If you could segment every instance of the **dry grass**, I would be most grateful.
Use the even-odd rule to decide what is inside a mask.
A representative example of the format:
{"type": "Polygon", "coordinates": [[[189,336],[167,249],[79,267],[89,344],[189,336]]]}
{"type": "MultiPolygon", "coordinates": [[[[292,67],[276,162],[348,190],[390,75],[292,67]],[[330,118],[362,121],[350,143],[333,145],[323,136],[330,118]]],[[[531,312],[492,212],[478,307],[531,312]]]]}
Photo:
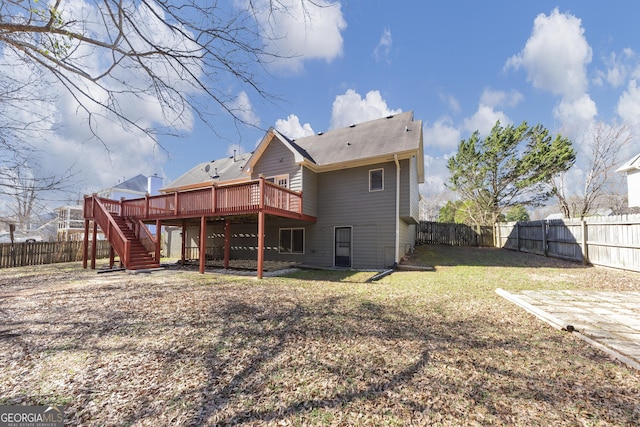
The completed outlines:
{"type": "Polygon", "coordinates": [[[367,274],[344,272],[298,272],[289,277],[263,279],[172,271],[134,275],[119,273],[97,275],[74,264],[0,271],[0,404],[65,404],[68,425],[524,425],[637,425],[640,421],[640,374],[598,352],[570,334],[559,332],[495,295],[496,286],[509,290],[578,288],[640,290],[640,275],[611,270],[597,269],[512,252],[471,248],[423,247],[413,261],[436,266],[436,272],[398,272],[375,283],[363,283],[367,274]]]}

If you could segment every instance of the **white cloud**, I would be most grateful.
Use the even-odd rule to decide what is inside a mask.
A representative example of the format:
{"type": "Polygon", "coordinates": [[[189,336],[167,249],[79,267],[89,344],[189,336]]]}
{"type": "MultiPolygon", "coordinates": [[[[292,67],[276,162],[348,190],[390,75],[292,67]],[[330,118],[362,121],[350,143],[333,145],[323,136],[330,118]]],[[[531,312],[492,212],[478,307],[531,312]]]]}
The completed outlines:
{"type": "Polygon", "coordinates": [[[487,105],[481,103],[479,106],[477,111],[470,117],[464,120],[463,126],[465,130],[472,132],[479,131],[481,136],[485,136],[489,134],[491,130],[495,125],[498,120],[502,126],[511,124],[511,121],[505,113],[501,111],[497,111],[493,108],[487,105]]]}
{"type": "Polygon", "coordinates": [[[260,121],[259,117],[255,113],[254,111],[248,95],[245,91],[241,91],[231,103],[227,107],[238,117],[246,123],[253,125],[258,125],[260,121]]]}
{"type": "Polygon", "coordinates": [[[343,16],[340,3],[323,0],[319,0],[312,2],[302,2],[298,0],[281,0],[277,2],[266,0],[253,1],[254,16],[260,27],[261,35],[266,46],[266,51],[279,57],[277,58],[265,58],[277,69],[299,72],[303,67],[304,60],[318,59],[329,62],[342,55],[343,45],[342,31],[348,27],[343,16]]]}
{"type": "Polygon", "coordinates": [[[584,94],[577,99],[569,100],[563,99],[554,109],[554,114],[563,124],[563,132],[570,136],[577,136],[590,126],[597,114],[597,108],[595,103],[588,94],[584,94]]]}
{"type": "Polygon", "coordinates": [[[299,118],[294,114],[290,114],[287,119],[278,119],[275,124],[274,128],[284,135],[291,139],[297,139],[306,136],[312,135],[315,133],[310,124],[309,123],[301,124],[299,118]]]}
{"type": "Polygon", "coordinates": [[[444,117],[439,119],[430,126],[426,124],[424,131],[424,143],[426,147],[436,147],[443,150],[455,150],[461,139],[461,131],[453,125],[451,119],[447,117],[444,117]]]}
{"type": "Polygon", "coordinates": [[[334,129],[384,117],[390,115],[401,113],[402,109],[390,109],[378,90],[369,91],[366,95],[364,99],[354,89],[348,89],[345,94],[336,96],[332,108],[331,122],[330,127],[334,129]]]}
{"type": "Polygon", "coordinates": [[[440,92],[439,94],[439,98],[445,103],[446,103],[451,112],[456,113],[460,113],[461,109],[460,105],[457,99],[451,94],[440,92]]]}
{"type": "Polygon", "coordinates": [[[447,165],[449,156],[435,156],[424,155],[425,169],[425,183],[420,185],[420,194],[431,196],[441,193],[446,190],[447,190],[445,185],[448,181],[450,174],[447,165]]]}
{"type": "Polygon", "coordinates": [[[635,79],[630,81],[627,88],[620,98],[617,107],[617,112],[624,122],[634,126],[640,124],[640,90],[635,79]]]}
{"type": "Polygon", "coordinates": [[[511,107],[515,106],[521,102],[524,98],[522,94],[516,90],[513,90],[509,92],[493,90],[486,87],[482,95],[479,103],[492,108],[499,107],[511,107]]]}
{"type": "Polygon", "coordinates": [[[603,59],[607,68],[605,71],[597,70],[594,84],[603,85],[605,81],[615,88],[619,87],[625,84],[630,75],[634,72],[634,67],[631,63],[636,57],[635,52],[629,48],[624,48],[621,54],[611,53],[608,58],[603,59]]]}
{"type": "Polygon", "coordinates": [[[584,35],[584,29],[579,18],[567,13],[561,13],[555,8],[549,16],[541,14],[536,17],[531,35],[522,51],[508,60],[506,67],[526,68],[528,79],[536,87],[570,99],[580,98],[585,92],[588,86],[586,67],[592,60],[592,50],[584,35]]]}
{"type": "Polygon", "coordinates": [[[375,48],[373,54],[374,57],[377,62],[382,62],[382,61],[390,63],[389,56],[392,46],[392,35],[390,29],[385,28],[379,42],[375,48]]]}

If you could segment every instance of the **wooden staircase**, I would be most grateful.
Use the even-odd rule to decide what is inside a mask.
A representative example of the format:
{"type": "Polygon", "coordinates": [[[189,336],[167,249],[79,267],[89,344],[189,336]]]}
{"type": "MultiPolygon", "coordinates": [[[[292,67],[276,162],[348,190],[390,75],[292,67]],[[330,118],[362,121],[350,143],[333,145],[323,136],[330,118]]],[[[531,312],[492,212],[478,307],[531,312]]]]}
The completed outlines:
{"type": "MultiPolygon", "coordinates": [[[[159,261],[160,257],[157,239],[149,231],[140,219],[122,216],[122,209],[121,202],[95,197],[85,197],[84,214],[86,219],[93,219],[100,228],[114,251],[119,256],[121,264],[128,270],[137,270],[160,268],[159,261]]],[[[88,232],[86,232],[85,239],[84,259],[86,264],[88,256],[87,250],[88,246],[88,232]]],[[[96,263],[92,259],[92,269],[96,263]]],[[[111,258],[111,265],[113,268],[113,258],[111,258]]]]}
{"type": "Polygon", "coordinates": [[[155,259],[153,255],[149,253],[142,243],[137,237],[133,229],[129,227],[127,221],[121,216],[112,215],[112,217],[119,228],[122,232],[129,243],[130,252],[128,261],[124,262],[126,270],[138,270],[158,268],[160,267],[159,261],[155,259]]]}

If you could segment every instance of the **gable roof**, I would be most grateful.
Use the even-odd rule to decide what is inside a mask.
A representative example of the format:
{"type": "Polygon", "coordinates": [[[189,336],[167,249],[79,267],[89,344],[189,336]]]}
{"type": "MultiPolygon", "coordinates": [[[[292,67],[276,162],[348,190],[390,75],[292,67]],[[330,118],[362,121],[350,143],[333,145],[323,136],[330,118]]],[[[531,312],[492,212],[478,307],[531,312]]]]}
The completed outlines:
{"type": "Polygon", "coordinates": [[[112,187],[112,190],[123,190],[137,192],[146,193],[148,184],[148,180],[146,176],[139,174],[139,175],[124,181],[112,187]]]}
{"type": "Polygon", "coordinates": [[[637,155],[633,157],[619,168],[615,171],[618,172],[628,172],[638,170],[640,170],[640,154],[637,155]]]}
{"type": "MultiPolygon", "coordinates": [[[[293,152],[297,163],[301,163],[316,171],[327,171],[393,160],[395,154],[400,159],[408,158],[413,155],[422,156],[423,146],[422,120],[413,120],[413,112],[410,111],[346,127],[324,132],[294,140],[289,139],[274,129],[270,129],[259,145],[252,157],[247,163],[245,170],[250,171],[270,143],[274,140],[278,140],[293,152]]],[[[419,176],[422,183],[424,172],[423,160],[417,162],[419,170],[419,176]]]]}
{"type": "Polygon", "coordinates": [[[243,168],[251,157],[252,153],[243,153],[245,154],[236,155],[201,163],[196,166],[170,183],[159,191],[166,192],[201,187],[205,184],[212,184],[217,181],[232,182],[240,182],[248,180],[249,176],[243,172],[243,168]]]}
{"type": "Polygon", "coordinates": [[[306,151],[317,166],[327,166],[410,151],[418,150],[422,132],[422,124],[421,120],[413,121],[413,112],[407,112],[371,121],[352,125],[296,140],[297,146],[306,151]]]}
{"type": "Polygon", "coordinates": [[[130,193],[136,195],[143,195],[147,193],[148,189],[148,178],[141,174],[119,183],[109,188],[106,188],[97,193],[100,195],[107,197],[113,197],[113,193],[130,193]]]}

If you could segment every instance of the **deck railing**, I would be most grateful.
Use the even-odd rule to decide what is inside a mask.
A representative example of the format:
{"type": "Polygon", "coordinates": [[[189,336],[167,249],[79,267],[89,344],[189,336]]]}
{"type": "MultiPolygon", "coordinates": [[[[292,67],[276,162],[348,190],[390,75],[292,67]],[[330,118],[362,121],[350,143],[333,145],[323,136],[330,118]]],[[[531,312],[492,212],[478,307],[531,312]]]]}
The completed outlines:
{"type": "MultiPolygon", "coordinates": [[[[187,191],[181,191],[142,198],[117,201],[96,197],[85,199],[85,219],[92,219],[90,206],[91,200],[95,199],[100,201],[108,212],[116,215],[143,220],[195,217],[202,215],[221,215],[257,213],[260,208],[261,199],[260,188],[260,179],[244,183],[227,185],[214,185],[210,187],[187,191]]],[[[264,193],[264,208],[266,213],[292,214],[302,214],[302,193],[291,190],[266,181],[263,183],[264,193]]]]}

